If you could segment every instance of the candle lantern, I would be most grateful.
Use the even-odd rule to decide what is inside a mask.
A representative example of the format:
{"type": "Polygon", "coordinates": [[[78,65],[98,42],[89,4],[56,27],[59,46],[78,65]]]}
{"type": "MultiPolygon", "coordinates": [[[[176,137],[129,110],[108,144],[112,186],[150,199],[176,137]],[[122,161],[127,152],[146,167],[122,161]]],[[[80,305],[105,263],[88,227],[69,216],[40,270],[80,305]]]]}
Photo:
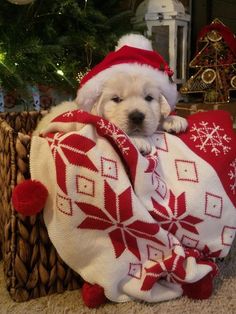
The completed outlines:
{"type": "Polygon", "coordinates": [[[174,79],[177,84],[183,84],[186,80],[186,73],[188,62],[188,42],[190,15],[186,13],[183,4],[177,0],[145,0],[138,6],[133,20],[134,26],[138,29],[145,27],[147,30],[146,35],[152,39],[153,48],[161,54],[174,72],[174,79]]]}

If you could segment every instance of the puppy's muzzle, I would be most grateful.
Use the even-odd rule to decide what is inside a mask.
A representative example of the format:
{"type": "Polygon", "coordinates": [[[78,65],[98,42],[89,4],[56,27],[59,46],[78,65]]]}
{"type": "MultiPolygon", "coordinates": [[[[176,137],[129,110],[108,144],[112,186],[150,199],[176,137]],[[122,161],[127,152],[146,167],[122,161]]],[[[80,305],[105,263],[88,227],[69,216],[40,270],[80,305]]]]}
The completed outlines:
{"type": "Polygon", "coordinates": [[[134,125],[141,126],[145,118],[145,117],[144,113],[141,112],[137,110],[130,112],[128,116],[130,122],[134,125]]]}

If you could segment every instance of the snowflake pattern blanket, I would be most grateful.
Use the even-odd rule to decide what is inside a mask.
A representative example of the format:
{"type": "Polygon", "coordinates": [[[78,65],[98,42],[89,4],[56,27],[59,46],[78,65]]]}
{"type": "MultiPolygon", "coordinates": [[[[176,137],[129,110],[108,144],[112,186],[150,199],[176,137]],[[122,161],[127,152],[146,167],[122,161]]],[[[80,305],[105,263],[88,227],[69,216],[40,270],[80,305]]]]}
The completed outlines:
{"type": "Polygon", "coordinates": [[[141,155],[130,141],[129,137],[114,125],[101,118],[76,109],[58,117],[50,124],[57,133],[50,133],[44,138],[33,136],[30,157],[31,177],[40,181],[48,188],[49,195],[44,211],[44,217],[50,238],[63,260],[89,283],[96,283],[103,287],[107,298],[113,301],[121,302],[136,299],[154,302],[175,298],[182,295],[182,284],[196,282],[211,272],[216,274],[216,267],[212,258],[227,256],[236,232],[236,139],[229,114],[222,111],[212,111],[193,115],[188,118],[189,126],[187,132],[177,136],[162,132],[158,132],[148,139],[152,144],[152,153],[147,156],[141,155]],[[83,124],[83,129],[77,126],[83,124]]]}

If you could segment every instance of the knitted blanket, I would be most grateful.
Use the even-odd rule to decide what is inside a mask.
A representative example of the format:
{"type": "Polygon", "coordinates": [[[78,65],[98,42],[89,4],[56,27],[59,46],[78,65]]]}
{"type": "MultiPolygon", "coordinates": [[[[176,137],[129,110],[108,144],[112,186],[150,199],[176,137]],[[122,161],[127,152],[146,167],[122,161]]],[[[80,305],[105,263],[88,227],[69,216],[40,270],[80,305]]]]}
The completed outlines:
{"type": "Polygon", "coordinates": [[[145,156],[139,153],[126,134],[109,122],[101,118],[82,111],[76,110],[61,115],[52,122],[50,128],[59,132],[47,134],[45,138],[33,137],[31,147],[30,159],[31,177],[40,181],[48,188],[49,195],[44,211],[45,223],[51,240],[63,260],[89,283],[96,283],[103,287],[106,297],[113,301],[121,302],[136,299],[152,302],[167,300],[181,296],[183,292],[181,285],[198,281],[209,273],[216,274],[217,267],[213,261],[215,257],[225,257],[228,253],[236,232],[236,136],[232,129],[230,116],[224,111],[212,111],[193,115],[188,118],[189,126],[187,132],[177,136],[163,132],[157,132],[148,139],[152,145],[151,155],[145,156]],[[84,128],[78,127],[83,122],[84,128]]]}

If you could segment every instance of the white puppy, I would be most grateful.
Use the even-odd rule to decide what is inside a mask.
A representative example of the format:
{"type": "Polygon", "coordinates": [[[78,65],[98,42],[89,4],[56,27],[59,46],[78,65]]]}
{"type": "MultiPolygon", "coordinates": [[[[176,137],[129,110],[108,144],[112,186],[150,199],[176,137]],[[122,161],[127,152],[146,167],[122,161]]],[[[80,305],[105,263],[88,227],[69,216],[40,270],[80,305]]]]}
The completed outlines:
{"type": "MultiPolygon", "coordinates": [[[[162,129],[168,132],[174,132],[178,133],[184,131],[187,127],[187,121],[183,118],[176,116],[169,116],[171,108],[162,94],[157,83],[148,76],[137,74],[131,74],[124,72],[118,72],[104,82],[101,94],[98,98],[91,110],[92,114],[98,115],[110,121],[123,130],[133,141],[142,154],[149,154],[151,150],[151,144],[148,139],[157,129],[162,129]]],[[[45,116],[39,123],[34,135],[40,134],[44,135],[48,132],[54,132],[59,131],[50,126],[50,122],[53,118],[62,113],[71,110],[80,108],[75,101],[70,102],[65,102],[53,108],[50,113],[45,116]]],[[[75,130],[73,125],[71,130],[75,130]]]]}
{"type": "MultiPolygon", "coordinates": [[[[50,126],[50,122],[55,118],[60,115],[66,112],[78,109],[78,103],[77,105],[76,101],[65,101],[55,106],[50,108],[50,111],[48,112],[43,113],[43,116],[37,125],[37,126],[32,135],[40,136],[44,136],[45,134],[49,132],[47,131],[50,126]]],[[[57,130],[53,131],[51,132],[56,132],[57,130]]]]}

